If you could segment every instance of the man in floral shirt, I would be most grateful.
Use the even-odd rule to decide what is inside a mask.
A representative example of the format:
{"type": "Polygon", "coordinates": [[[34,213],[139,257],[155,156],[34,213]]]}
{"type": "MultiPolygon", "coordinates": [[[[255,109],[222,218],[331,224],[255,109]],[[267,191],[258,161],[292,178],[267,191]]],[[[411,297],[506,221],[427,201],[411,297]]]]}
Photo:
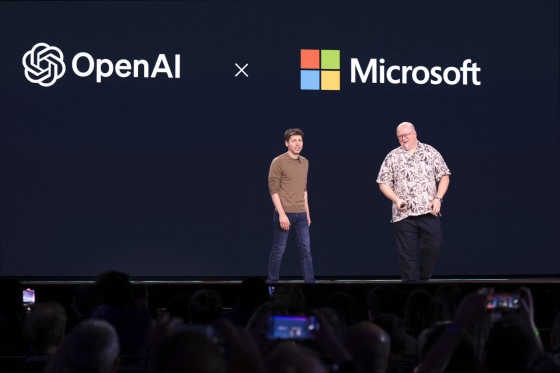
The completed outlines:
{"type": "Polygon", "coordinates": [[[443,198],[448,188],[450,171],[440,153],[432,146],[419,142],[413,123],[403,122],[397,126],[397,136],[400,146],[388,153],[380,169],[377,179],[381,192],[392,201],[392,220],[397,248],[399,255],[400,269],[403,282],[424,282],[430,279],[432,270],[439,255],[442,243],[442,237],[440,219],[443,198]]]}

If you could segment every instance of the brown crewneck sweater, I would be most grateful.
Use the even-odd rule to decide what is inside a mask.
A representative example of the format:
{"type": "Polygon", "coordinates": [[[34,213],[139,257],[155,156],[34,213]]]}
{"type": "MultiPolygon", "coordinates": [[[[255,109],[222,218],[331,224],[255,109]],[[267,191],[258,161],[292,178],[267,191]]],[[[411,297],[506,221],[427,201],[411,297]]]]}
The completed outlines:
{"type": "Polygon", "coordinates": [[[296,159],[291,158],[287,152],[273,159],[270,168],[268,179],[269,190],[271,195],[278,193],[283,207],[286,213],[296,213],[305,212],[305,203],[304,194],[307,190],[307,178],[309,163],[305,157],[300,156],[296,159]]]}

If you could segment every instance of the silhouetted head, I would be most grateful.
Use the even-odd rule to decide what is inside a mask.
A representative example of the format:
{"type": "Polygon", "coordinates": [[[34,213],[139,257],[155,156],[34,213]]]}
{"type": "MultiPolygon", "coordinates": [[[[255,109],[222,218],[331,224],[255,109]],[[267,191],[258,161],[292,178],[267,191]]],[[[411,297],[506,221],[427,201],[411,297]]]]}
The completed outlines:
{"type": "Polygon", "coordinates": [[[113,326],[105,320],[99,319],[89,319],[81,322],[69,333],[64,342],[67,355],[68,364],[72,373],[103,373],[116,371],[119,364],[119,340],[116,332],[113,326]]]}
{"type": "Polygon", "coordinates": [[[196,329],[185,328],[177,331],[171,336],[165,339],[158,349],[154,360],[153,373],[181,373],[185,372],[196,373],[226,373],[226,362],[215,342],[207,335],[196,329]]]}
{"type": "Polygon", "coordinates": [[[533,359],[536,357],[537,349],[533,332],[529,324],[517,314],[508,314],[495,321],[491,328],[486,341],[485,352],[485,366],[490,373],[497,373],[506,372],[511,373],[522,372],[526,372],[533,359]]]}
{"type": "Polygon", "coordinates": [[[66,311],[59,302],[50,302],[36,303],[26,317],[24,333],[29,345],[31,352],[48,354],[53,353],[57,346],[65,335],[67,319],[66,311]]]}
{"type": "Polygon", "coordinates": [[[101,273],[96,282],[96,288],[102,303],[111,306],[122,307],[131,305],[132,299],[132,287],[128,273],[114,270],[105,272],[101,273]]]}
{"type": "Polygon", "coordinates": [[[250,309],[255,309],[263,303],[269,300],[268,286],[265,280],[259,277],[249,277],[242,281],[238,288],[238,303],[241,308],[250,309]]]}
{"type": "Polygon", "coordinates": [[[215,290],[209,289],[202,289],[195,292],[190,299],[188,308],[189,312],[190,322],[196,324],[211,324],[223,313],[223,306],[221,296],[215,290]]]}
{"type": "Polygon", "coordinates": [[[376,373],[386,373],[389,365],[390,358],[391,342],[389,335],[384,329],[377,325],[368,321],[361,321],[352,326],[346,331],[345,338],[345,344],[353,359],[356,365],[360,368],[359,372],[376,373]]]}

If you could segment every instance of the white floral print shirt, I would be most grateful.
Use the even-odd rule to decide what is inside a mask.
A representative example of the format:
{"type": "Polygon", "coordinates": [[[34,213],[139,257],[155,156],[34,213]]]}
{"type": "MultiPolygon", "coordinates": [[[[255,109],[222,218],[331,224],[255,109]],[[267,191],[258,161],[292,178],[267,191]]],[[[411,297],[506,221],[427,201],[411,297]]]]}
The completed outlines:
{"type": "Polygon", "coordinates": [[[410,154],[400,146],[388,153],[380,169],[377,179],[377,183],[381,183],[389,185],[398,197],[408,202],[407,210],[399,211],[394,203],[392,207],[392,218],[391,222],[396,222],[411,216],[417,216],[430,213],[430,206],[436,194],[437,188],[437,184],[443,175],[450,175],[451,173],[440,153],[432,146],[418,142],[418,145],[414,152],[410,154]]]}

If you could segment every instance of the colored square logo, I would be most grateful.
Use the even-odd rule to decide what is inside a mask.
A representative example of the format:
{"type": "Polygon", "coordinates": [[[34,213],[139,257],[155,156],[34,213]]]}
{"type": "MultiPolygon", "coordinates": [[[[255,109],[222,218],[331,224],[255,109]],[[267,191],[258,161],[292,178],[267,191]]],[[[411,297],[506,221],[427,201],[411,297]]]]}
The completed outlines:
{"type": "Polygon", "coordinates": [[[340,51],[338,50],[321,50],[321,69],[338,70],[340,70],[340,51]]]}
{"type": "Polygon", "coordinates": [[[301,69],[320,69],[320,50],[303,50],[302,48],[301,53],[301,69]]]}
{"type": "Polygon", "coordinates": [[[320,70],[301,70],[301,90],[320,90],[321,85],[320,70]]]}
{"type": "Polygon", "coordinates": [[[340,50],[321,49],[300,49],[300,90],[323,90],[340,91],[340,50]]]}
{"type": "Polygon", "coordinates": [[[322,70],[321,73],[321,90],[340,90],[340,71],[334,71],[322,70]]]}

